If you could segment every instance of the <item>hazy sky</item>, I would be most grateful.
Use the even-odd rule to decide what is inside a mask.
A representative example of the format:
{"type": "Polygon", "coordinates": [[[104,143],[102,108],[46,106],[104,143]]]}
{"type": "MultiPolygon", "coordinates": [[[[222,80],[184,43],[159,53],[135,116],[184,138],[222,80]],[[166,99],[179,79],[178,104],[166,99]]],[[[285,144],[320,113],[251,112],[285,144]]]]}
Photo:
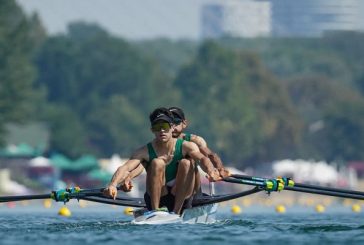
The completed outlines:
{"type": "Polygon", "coordinates": [[[215,2],[219,0],[16,0],[22,7],[26,13],[38,12],[43,24],[47,30],[49,34],[53,34],[66,31],[67,24],[73,21],[82,20],[88,22],[98,23],[102,27],[108,30],[110,33],[130,39],[149,39],[159,37],[167,37],[173,39],[178,39],[182,38],[195,39],[199,38],[200,34],[200,21],[199,14],[200,8],[204,3],[215,2]]]}

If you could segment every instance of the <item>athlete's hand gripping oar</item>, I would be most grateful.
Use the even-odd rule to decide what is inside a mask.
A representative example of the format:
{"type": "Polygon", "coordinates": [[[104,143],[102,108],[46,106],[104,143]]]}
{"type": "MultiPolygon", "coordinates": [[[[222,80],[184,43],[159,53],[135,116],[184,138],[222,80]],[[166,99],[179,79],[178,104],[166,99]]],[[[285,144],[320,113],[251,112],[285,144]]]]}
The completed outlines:
{"type": "MultiPolygon", "coordinates": [[[[280,178],[284,180],[292,181],[292,182],[291,187],[306,188],[304,189],[310,190],[323,191],[327,191],[341,193],[359,195],[364,195],[364,192],[352,190],[343,189],[328,187],[313,185],[307,184],[303,184],[294,182],[289,178],[280,178]]],[[[269,179],[258,177],[244,175],[232,174],[231,177],[238,179],[252,180],[257,181],[261,181],[263,182],[269,179]]],[[[287,186],[286,183],[285,186],[287,186]]]]}
{"type": "Polygon", "coordinates": [[[206,178],[211,182],[215,182],[220,181],[222,180],[222,176],[221,178],[219,171],[215,168],[213,170],[207,173],[206,178]]]}

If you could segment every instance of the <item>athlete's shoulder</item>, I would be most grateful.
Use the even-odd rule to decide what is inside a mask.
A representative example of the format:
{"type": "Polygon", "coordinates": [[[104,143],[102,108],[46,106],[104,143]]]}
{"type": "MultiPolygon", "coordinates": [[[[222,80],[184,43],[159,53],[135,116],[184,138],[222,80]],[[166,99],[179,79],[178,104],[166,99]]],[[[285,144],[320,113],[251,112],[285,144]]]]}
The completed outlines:
{"type": "Polygon", "coordinates": [[[191,135],[191,142],[193,142],[199,146],[199,147],[203,147],[207,146],[207,144],[203,137],[198,135],[192,134],[191,135]]]}
{"type": "Polygon", "coordinates": [[[191,141],[185,141],[184,139],[182,146],[184,147],[182,148],[191,149],[196,149],[196,146],[198,150],[198,148],[197,144],[191,141]]]}
{"type": "Polygon", "coordinates": [[[145,159],[148,157],[148,144],[150,143],[146,144],[138,148],[133,152],[132,157],[132,158],[145,159]]]}

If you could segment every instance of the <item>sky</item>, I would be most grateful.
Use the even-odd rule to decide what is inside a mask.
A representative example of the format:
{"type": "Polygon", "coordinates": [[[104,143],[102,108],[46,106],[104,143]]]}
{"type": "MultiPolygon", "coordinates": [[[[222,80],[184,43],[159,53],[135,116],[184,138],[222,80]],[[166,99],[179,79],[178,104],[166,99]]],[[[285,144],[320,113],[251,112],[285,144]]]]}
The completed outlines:
{"type": "Polygon", "coordinates": [[[200,36],[200,23],[199,12],[202,5],[207,3],[219,1],[217,0],[16,0],[18,3],[27,14],[37,12],[40,17],[45,28],[50,35],[66,32],[68,23],[81,20],[87,22],[96,23],[114,35],[133,40],[150,39],[161,37],[173,39],[198,39],[200,36]]]}

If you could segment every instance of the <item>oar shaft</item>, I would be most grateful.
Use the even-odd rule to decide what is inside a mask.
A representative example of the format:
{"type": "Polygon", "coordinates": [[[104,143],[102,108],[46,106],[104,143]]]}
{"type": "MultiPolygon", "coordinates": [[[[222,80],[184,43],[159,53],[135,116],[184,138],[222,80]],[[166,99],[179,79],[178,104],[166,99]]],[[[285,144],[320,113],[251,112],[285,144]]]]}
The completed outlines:
{"type": "MultiPolygon", "coordinates": [[[[48,194],[27,195],[11,196],[0,196],[0,203],[6,202],[19,201],[28,200],[43,199],[47,199],[49,198],[54,199],[57,201],[64,201],[55,199],[55,196],[57,192],[56,190],[54,193],[48,194]]],[[[82,189],[77,192],[72,193],[67,191],[69,189],[63,190],[61,190],[63,194],[67,197],[67,201],[72,198],[86,197],[89,196],[102,196],[102,195],[104,188],[99,188],[97,189],[82,189]]]]}
{"type": "Polygon", "coordinates": [[[303,188],[319,190],[326,191],[331,191],[341,193],[351,194],[358,195],[364,195],[364,192],[357,191],[351,190],[343,189],[328,187],[317,186],[306,184],[295,183],[294,185],[295,187],[299,187],[303,188]]]}
{"type": "MultiPolygon", "coordinates": [[[[329,187],[320,186],[312,185],[308,184],[294,183],[294,187],[300,187],[312,190],[331,191],[333,192],[349,194],[360,195],[364,195],[364,192],[352,190],[335,188],[329,187]]],[[[264,178],[251,176],[234,174],[230,176],[238,179],[250,180],[255,181],[259,181],[263,182],[267,180],[269,180],[264,178]]],[[[287,187],[284,188],[287,189],[287,187]]]]}
{"type": "Polygon", "coordinates": [[[231,200],[239,198],[245,196],[253,194],[264,190],[258,187],[255,187],[255,188],[245,191],[234,194],[230,194],[218,196],[204,197],[195,197],[197,198],[193,200],[192,205],[194,207],[209,204],[217,203],[231,200]]]}
{"type": "Polygon", "coordinates": [[[285,187],[285,190],[295,191],[298,192],[302,192],[307,193],[324,195],[336,197],[349,198],[353,199],[364,200],[364,195],[360,195],[344,193],[332,191],[319,190],[311,189],[300,187],[285,187]]]}
{"type": "Polygon", "coordinates": [[[0,203],[4,202],[21,201],[29,200],[40,199],[46,199],[51,198],[51,194],[40,194],[38,195],[31,195],[13,196],[4,196],[0,197],[0,203]]]}
{"type": "Polygon", "coordinates": [[[89,201],[101,203],[106,204],[111,204],[121,206],[140,207],[146,207],[144,200],[143,201],[137,200],[138,201],[132,200],[114,200],[109,198],[105,198],[92,196],[87,196],[89,197],[81,197],[80,199],[89,201]]]}
{"type": "Polygon", "coordinates": [[[253,186],[264,187],[266,186],[264,182],[251,180],[247,179],[239,179],[228,177],[224,178],[224,181],[227,182],[241,184],[251,185],[253,186]]]}
{"type": "Polygon", "coordinates": [[[267,180],[267,178],[263,178],[259,177],[251,176],[236,174],[232,174],[231,177],[239,179],[242,179],[251,180],[263,182],[267,180]]]}
{"type": "Polygon", "coordinates": [[[103,193],[101,192],[80,192],[78,193],[72,193],[68,194],[68,197],[71,198],[77,198],[75,199],[83,197],[96,196],[103,196],[103,193]]]}

